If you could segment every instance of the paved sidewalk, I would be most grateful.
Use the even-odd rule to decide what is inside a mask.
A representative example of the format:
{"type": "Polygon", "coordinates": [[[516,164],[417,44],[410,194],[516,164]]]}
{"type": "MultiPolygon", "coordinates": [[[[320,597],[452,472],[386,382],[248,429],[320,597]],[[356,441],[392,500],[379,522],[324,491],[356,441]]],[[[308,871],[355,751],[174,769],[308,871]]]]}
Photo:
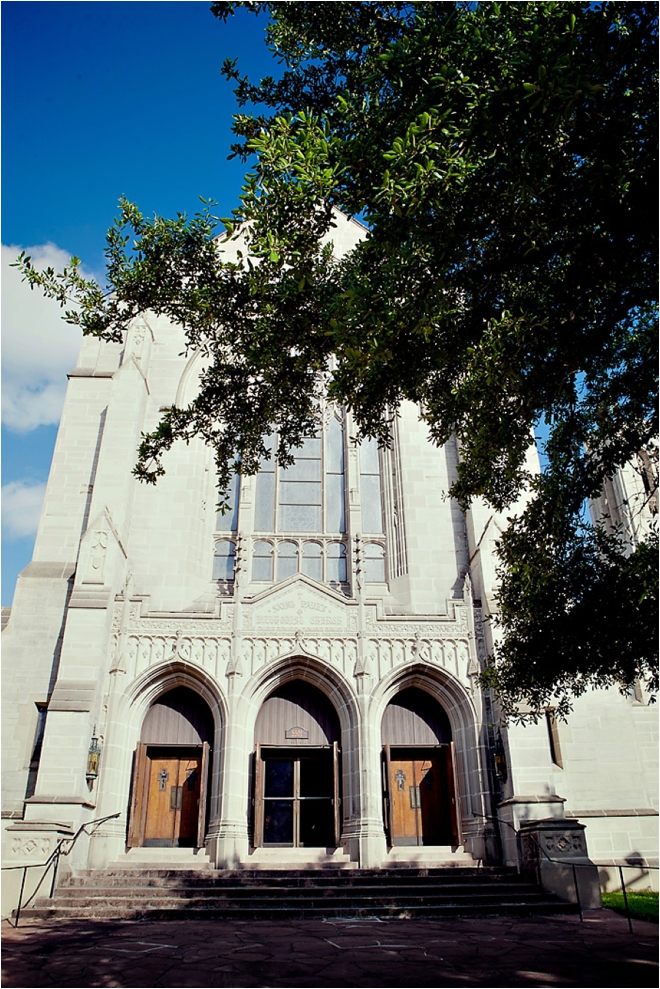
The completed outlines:
{"type": "Polygon", "coordinates": [[[658,985],[657,956],[658,926],[636,921],[631,936],[625,919],[607,910],[587,912],[584,925],[575,917],[460,919],[445,921],[296,921],[276,922],[153,921],[131,922],[79,921],[30,924],[14,929],[4,921],[3,987],[20,987],[190,987],[238,989],[242,987],[341,987],[347,989],[366,987],[500,987],[556,986],[625,989],[658,985]]]}

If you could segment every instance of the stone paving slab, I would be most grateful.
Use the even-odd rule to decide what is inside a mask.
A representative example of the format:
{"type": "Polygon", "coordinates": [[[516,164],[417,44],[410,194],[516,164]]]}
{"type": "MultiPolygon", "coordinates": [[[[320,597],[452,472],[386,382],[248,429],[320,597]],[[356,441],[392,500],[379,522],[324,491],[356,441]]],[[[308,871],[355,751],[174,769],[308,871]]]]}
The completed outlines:
{"type": "Polygon", "coordinates": [[[606,910],[587,912],[584,925],[576,916],[435,920],[255,921],[66,921],[26,924],[15,929],[3,921],[3,987],[109,987],[177,987],[287,989],[387,987],[423,989],[441,987],[594,987],[619,989],[658,986],[658,925],[636,921],[631,936],[625,918],[606,910]]]}

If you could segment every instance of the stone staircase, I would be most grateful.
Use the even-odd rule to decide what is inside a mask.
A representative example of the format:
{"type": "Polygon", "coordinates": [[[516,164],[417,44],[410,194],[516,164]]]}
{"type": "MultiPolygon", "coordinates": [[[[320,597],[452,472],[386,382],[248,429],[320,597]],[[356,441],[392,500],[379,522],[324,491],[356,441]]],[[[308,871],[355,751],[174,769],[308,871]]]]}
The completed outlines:
{"type": "Polygon", "coordinates": [[[200,863],[201,868],[129,868],[125,865],[100,870],[82,871],[68,877],[58,888],[53,899],[40,899],[20,914],[26,919],[227,919],[248,920],[352,918],[363,917],[401,919],[510,914],[524,915],[573,912],[576,908],[541,891],[535,884],[523,881],[514,869],[489,867],[477,868],[389,868],[385,870],[274,870],[216,871],[200,863]]]}

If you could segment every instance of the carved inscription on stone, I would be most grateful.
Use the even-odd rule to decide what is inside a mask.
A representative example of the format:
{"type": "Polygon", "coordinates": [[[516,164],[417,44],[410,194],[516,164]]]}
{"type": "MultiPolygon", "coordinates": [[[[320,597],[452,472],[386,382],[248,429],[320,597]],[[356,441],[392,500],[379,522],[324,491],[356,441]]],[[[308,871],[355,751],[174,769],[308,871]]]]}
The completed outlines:
{"type": "Polygon", "coordinates": [[[320,632],[329,631],[338,632],[355,630],[356,626],[355,616],[350,612],[354,610],[316,592],[303,584],[298,584],[283,593],[256,603],[245,610],[245,627],[257,630],[285,629],[291,632],[298,630],[316,629],[320,632]]]}

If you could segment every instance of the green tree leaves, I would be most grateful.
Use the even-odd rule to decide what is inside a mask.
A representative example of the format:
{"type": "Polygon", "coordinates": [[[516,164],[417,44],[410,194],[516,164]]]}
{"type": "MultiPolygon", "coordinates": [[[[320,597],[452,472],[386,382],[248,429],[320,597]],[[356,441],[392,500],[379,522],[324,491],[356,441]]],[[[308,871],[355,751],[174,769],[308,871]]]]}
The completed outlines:
{"type": "MultiPolygon", "coordinates": [[[[174,441],[200,435],[215,448],[222,488],[239,459],[242,471],[256,470],[264,433],[278,431],[283,462],[314,427],[320,383],[352,410],[362,433],[387,442],[391,417],[403,399],[417,402],[437,444],[456,434],[462,454],[453,493],[464,507],[480,496],[502,511],[530,481],[524,464],[530,436],[540,419],[550,424],[546,468],[525,514],[513,524],[502,543],[502,618],[505,641],[499,690],[516,697],[506,665],[510,660],[519,688],[534,693],[528,674],[537,658],[559,683],[572,662],[587,682],[602,683],[605,667],[581,666],[587,646],[573,647],[572,591],[554,615],[557,659],[553,666],[534,629],[549,630],[542,590],[546,572],[560,583],[579,572],[610,583],[605,563],[634,589],[637,576],[595,531],[580,526],[583,503],[656,435],[656,287],[657,7],[649,3],[342,3],[214,3],[212,10],[222,22],[239,6],[270,16],[265,41],[285,68],[279,79],[248,80],[229,59],[222,70],[236,84],[235,153],[250,163],[238,210],[222,223],[240,248],[231,262],[221,252],[211,203],[192,218],[148,219],[124,200],[107,245],[109,296],[78,278],[75,263],[63,274],[35,272],[25,257],[20,262],[27,279],[62,301],[73,296],[82,308],[67,315],[87,333],[118,340],[134,314],[149,308],[182,324],[189,345],[212,358],[199,396],[188,409],[171,409],[141,448],[137,474],[151,481],[162,471],[161,457],[174,441]],[[341,258],[333,257],[334,208],[365,221],[366,238],[341,258]],[[526,648],[514,654],[509,633],[526,648]]],[[[649,669],[632,627],[640,615],[633,605],[618,621],[630,621],[628,665],[611,664],[611,682],[624,683],[649,669]]],[[[638,600],[621,586],[622,601],[638,600]]]]}

